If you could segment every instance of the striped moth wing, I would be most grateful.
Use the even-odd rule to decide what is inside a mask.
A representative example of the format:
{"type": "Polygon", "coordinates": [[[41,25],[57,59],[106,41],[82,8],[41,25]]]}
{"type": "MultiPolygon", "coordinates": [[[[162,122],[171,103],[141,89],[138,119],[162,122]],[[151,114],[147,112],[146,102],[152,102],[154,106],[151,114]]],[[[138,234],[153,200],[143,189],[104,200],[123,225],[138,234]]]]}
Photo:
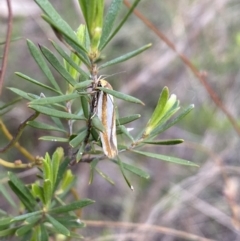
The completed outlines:
{"type": "MultiPolygon", "coordinates": [[[[114,100],[112,96],[102,91],[100,91],[98,99],[97,110],[97,114],[103,125],[105,129],[105,131],[104,132],[100,132],[100,138],[102,143],[102,147],[105,155],[110,158],[114,158],[118,153],[117,145],[116,128],[115,110],[114,105],[114,100]]],[[[100,79],[98,85],[105,88],[112,89],[112,87],[106,80],[100,79]]]]}

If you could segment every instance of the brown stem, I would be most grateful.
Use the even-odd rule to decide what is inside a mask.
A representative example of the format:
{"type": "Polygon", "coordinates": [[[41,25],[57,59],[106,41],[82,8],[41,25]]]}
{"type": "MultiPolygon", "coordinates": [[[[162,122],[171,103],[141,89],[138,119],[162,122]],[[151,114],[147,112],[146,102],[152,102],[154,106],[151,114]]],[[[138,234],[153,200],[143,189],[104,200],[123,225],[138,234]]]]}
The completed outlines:
{"type": "Polygon", "coordinates": [[[1,67],[0,72],[0,93],[1,95],[4,79],[5,73],[6,71],[8,55],[10,44],[11,35],[12,29],[12,13],[11,2],[10,0],[6,0],[8,9],[8,16],[7,33],[6,40],[4,50],[3,58],[1,67]]]}

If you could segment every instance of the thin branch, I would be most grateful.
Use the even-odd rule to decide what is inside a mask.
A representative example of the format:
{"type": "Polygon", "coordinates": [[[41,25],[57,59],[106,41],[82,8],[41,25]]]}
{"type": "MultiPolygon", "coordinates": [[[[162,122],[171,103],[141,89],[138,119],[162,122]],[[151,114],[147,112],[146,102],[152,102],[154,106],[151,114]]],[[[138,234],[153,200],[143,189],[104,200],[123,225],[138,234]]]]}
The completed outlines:
{"type": "Polygon", "coordinates": [[[8,22],[7,29],[6,42],[5,44],[3,58],[1,67],[0,72],[0,93],[1,95],[4,80],[7,64],[8,55],[10,44],[12,28],[12,13],[11,2],[10,0],[6,0],[8,9],[8,22]]]}
{"type": "Polygon", "coordinates": [[[197,241],[195,240],[202,241],[212,241],[214,240],[205,238],[189,233],[165,227],[154,225],[143,224],[139,223],[119,222],[104,221],[86,220],[81,220],[89,226],[94,227],[98,227],[117,228],[124,228],[129,229],[138,228],[139,233],[140,232],[152,232],[159,233],[167,235],[169,235],[177,237],[182,238],[185,240],[192,240],[197,241]]]}
{"type": "Polygon", "coordinates": [[[21,135],[23,131],[23,130],[27,124],[27,122],[35,119],[39,114],[40,113],[36,112],[29,117],[23,122],[19,125],[18,130],[16,136],[12,138],[11,137],[12,137],[11,135],[1,120],[0,121],[0,129],[2,129],[2,130],[9,140],[11,138],[11,140],[6,146],[0,149],[0,153],[6,152],[7,150],[13,146],[17,147],[27,158],[33,162],[35,162],[35,158],[29,153],[28,154],[27,150],[20,146],[17,142],[21,135]]]}
{"type": "MultiPolygon", "coordinates": [[[[204,87],[214,102],[225,114],[231,123],[233,127],[239,136],[240,136],[240,128],[236,120],[224,105],[216,93],[211,87],[208,83],[206,78],[207,76],[206,72],[199,71],[189,59],[183,54],[179,52],[178,51],[174,44],[158,29],[154,26],[154,24],[144,17],[140,12],[135,9],[134,11],[133,11],[135,15],[145,23],[162,41],[166,43],[169,48],[171,48],[190,69],[204,87]]],[[[124,4],[130,9],[131,5],[127,0],[124,0],[124,4]]]]}

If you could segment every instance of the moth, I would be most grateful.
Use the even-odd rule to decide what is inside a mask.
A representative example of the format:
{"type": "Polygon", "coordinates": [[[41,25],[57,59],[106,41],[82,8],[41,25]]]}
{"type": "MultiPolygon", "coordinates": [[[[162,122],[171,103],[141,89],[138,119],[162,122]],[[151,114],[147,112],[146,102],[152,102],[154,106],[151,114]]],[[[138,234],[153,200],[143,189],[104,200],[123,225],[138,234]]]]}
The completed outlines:
{"type": "MultiPolygon", "coordinates": [[[[104,131],[100,133],[100,138],[102,143],[102,147],[105,155],[109,158],[114,158],[118,153],[117,145],[116,128],[116,117],[115,112],[114,101],[113,96],[110,95],[102,91],[99,91],[98,95],[97,110],[97,115],[99,119],[100,119],[104,127],[104,131]]],[[[101,79],[98,82],[98,87],[102,87],[113,90],[112,86],[105,80],[101,79]]]]}

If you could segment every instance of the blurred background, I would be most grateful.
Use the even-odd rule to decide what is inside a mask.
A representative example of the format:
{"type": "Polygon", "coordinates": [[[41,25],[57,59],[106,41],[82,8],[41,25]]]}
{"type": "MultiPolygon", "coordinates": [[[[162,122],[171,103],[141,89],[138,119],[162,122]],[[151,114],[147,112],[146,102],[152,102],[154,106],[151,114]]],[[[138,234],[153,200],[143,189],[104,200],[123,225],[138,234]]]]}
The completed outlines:
{"type": "MultiPolygon", "coordinates": [[[[171,93],[176,94],[183,109],[193,103],[196,108],[178,124],[160,135],[158,139],[182,138],[186,142],[177,146],[148,146],[143,150],[190,160],[199,165],[199,168],[180,166],[128,153],[122,155],[122,161],[137,165],[149,173],[151,177],[148,181],[128,174],[134,189],[133,193],[127,186],[118,167],[107,161],[101,162],[98,167],[115,180],[115,186],[111,185],[97,174],[92,185],[88,186],[89,176],[89,164],[79,164],[73,168],[78,177],[76,190],[80,197],[96,200],[95,204],[84,209],[82,216],[84,220],[100,220],[98,227],[90,223],[82,232],[87,240],[147,240],[176,241],[189,239],[174,234],[173,230],[179,230],[213,240],[226,241],[240,240],[240,220],[239,203],[240,199],[239,176],[240,143],[238,134],[224,114],[212,100],[204,87],[191,71],[171,49],[137,17],[132,14],[127,23],[104,51],[103,55],[107,61],[151,42],[153,47],[137,57],[106,69],[100,74],[113,75],[107,78],[115,90],[140,98],[146,105],[145,107],[120,101],[117,102],[120,117],[129,114],[141,114],[141,118],[128,127],[134,127],[133,134],[143,130],[157,102],[162,88],[167,85],[171,93]],[[170,228],[169,234],[161,233],[154,229],[129,228],[118,226],[116,222],[131,222],[162,226],[170,228]],[[104,222],[113,222],[109,225],[104,225],[104,222]]],[[[198,69],[207,73],[207,81],[220,98],[227,109],[237,121],[240,113],[240,0],[186,0],[152,1],[142,0],[137,8],[149,20],[166,36],[173,42],[179,52],[183,53],[198,69]]],[[[52,30],[41,18],[41,11],[32,0],[12,1],[14,20],[12,38],[19,38],[11,44],[3,92],[0,99],[0,104],[8,102],[17,97],[6,87],[14,87],[39,95],[39,89],[13,74],[19,71],[44,83],[48,82],[32,58],[27,48],[26,39],[30,39],[36,44],[41,44],[53,49],[48,39],[57,40],[52,30]]],[[[34,155],[42,156],[47,152],[52,153],[59,144],[37,140],[40,136],[52,134],[27,127],[19,142],[34,155]]],[[[83,22],[77,1],[68,1],[50,0],[52,4],[74,30],[83,22]]],[[[14,136],[20,123],[26,119],[32,112],[27,106],[27,101],[22,101],[1,118],[14,136]]],[[[0,1],[0,41],[5,39],[7,16],[6,1],[0,1]]],[[[14,148],[0,157],[10,161],[20,159],[24,162],[25,158],[14,148]]],[[[19,172],[25,181],[29,182],[35,179],[36,169],[19,172]]],[[[0,208],[14,212],[6,199],[0,195],[0,208]]],[[[7,170],[0,166],[0,175],[2,184],[7,170]]],[[[0,147],[8,142],[0,132],[0,147]]],[[[60,76],[53,70],[56,78],[64,84],[60,76]]],[[[127,10],[124,5],[119,20],[127,10]]],[[[45,120],[46,116],[40,116],[38,120],[45,120]]],[[[3,45],[1,45],[1,56],[3,52],[3,45]]]]}

